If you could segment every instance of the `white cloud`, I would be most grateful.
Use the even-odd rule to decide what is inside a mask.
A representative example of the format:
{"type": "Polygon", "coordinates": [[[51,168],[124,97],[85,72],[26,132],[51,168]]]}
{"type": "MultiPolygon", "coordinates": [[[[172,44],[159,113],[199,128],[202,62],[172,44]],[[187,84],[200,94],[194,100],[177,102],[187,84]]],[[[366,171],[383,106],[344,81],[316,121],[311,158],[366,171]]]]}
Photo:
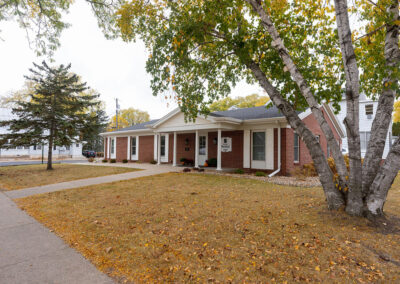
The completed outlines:
{"type": "MultiPolygon", "coordinates": [[[[153,97],[150,85],[150,75],[145,72],[145,63],[148,56],[143,43],[139,41],[135,43],[126,43],[121,40],[106,40],[99,28],[89,6],[82,2],[72,5],[71,12],[64,17],[72,26],[63,32],[61,39],[61,47],[55,52],[55,59],[58,64],[72,64],[72,71],[80,75],[87,84],[101,93],[101,99],[105,101],[108,115],[112,115],[115,110],[115,98],[119,98],[121,108],[132,107],[148,111],[152,118],[158,118],[176,107],[175,103],[160,97],[153,97]]],[[[15,22],[5,22],[0,24],[1,36],[5,41],[0,41],[0,95],[5,95],[22,87],[24,83],[24,75],[30,74],[28,69],[32,67],[32,62],[40,62],[43,58],[37,58],[34,53],[29,47],[24,30],[20,29],[15,22]]],[[[242,81],[232,92],[231,96],[243,96],[253,93],[263,93],[259,86],[250,86],[242,81]]]]}

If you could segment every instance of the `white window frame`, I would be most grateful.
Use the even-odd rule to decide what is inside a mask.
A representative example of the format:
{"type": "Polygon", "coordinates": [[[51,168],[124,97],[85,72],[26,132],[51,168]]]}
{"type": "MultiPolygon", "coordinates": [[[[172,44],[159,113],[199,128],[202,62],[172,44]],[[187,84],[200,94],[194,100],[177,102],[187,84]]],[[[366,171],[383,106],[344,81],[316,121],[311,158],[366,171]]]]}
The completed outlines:
{"type": "Polygon", "coordinates": [[[116,157],[116,137],[114,137],[110,139],[110,157],[111,159],[115,159],[116,157]]]}
{"type": "Polygon", "coordinates": [[[255,169],[266,169],[267,153],[267,131],[263,129],[264,130],[255,130],[251,131],[251,167],[255,169]],[[262,160],[254,160],[254,134],[256,133],[264,133],[264,159],[262,160]]]}
{"type": "Polygon", "coordinates": [[[138,156],[139,150],[139,136],[132,136],[130,140],[130,146],[131,160],[138,160],[139,154],[138,156]],[[135,154],[133,154],[133,141],[135,141],[135,154]]]}
{"type": "Polygon", "coordinates": [[[160,152],[161,162],[164,163],[168,163],[169,145],[169,134],[162,134],[164,135],[160,135],[160,152]],[[164,146],[165,148],[164,155],[161,155],[161,151],[162,147],[161,145],[162,137],[164,137],[165,141],[164,146]]]}
{"type": "Polygon", "coordinates": [[[293,144],[293,159],[294,163],[299,163],[300,161],[300,136],[295,132],[294,131],[293,144]],[[297,147],[295,143],[297,137],[297,147]],[[296,151],[297,153],[297,160],[296,157],[296,151]]]}

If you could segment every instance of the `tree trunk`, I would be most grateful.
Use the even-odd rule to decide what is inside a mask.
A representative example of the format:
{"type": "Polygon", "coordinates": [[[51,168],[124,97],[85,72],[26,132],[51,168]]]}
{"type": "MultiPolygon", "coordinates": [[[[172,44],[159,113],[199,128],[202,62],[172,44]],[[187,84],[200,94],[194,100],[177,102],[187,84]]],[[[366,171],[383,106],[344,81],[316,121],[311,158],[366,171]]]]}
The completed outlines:
{"type": "Polygon", "coordinates": [[[316,101],[312,92],[306,81],[292,59],[284,45],[283,41],[277,31],[268,14],[264,10],[261,4],[261,1],[253,0],[246,0],[253,8],[256,13],[260,16],[263,25],[273,40],[272,45],[278,52],[283,62],[290,73],[293,79],[296,83],[311,109],[323,132],[334,157],[337,171],[339,175],[340,181],[343,186],[347,186],[347,181],[345,177],[348,175],[346,165],[338,143],[335,138],[333,132],[323,114],[317,101],[316,101]]]}
{"type": "MultiPolygon", "coordinates": [[[[385,53],[386,67],[388,75],[384,80],[383,85],[383,91],[379,99],[378,106],[371,130],[371,134],[363,166],[363,190],[364,196],[368,195],[371,186],[376,190],[374,185],[370,185],[376,180],[377,174],[380,169],[380,166],[384,149],[388,131],[392,117],[393,107],[398,83],[397,76],[392,70],[397,67],[400,60],[399,41],[399,26],[395,23],[392,25],[387,25],[385,43],[385,53]]],[[[394,0],[388,10],[394,22],[398,20],[399,16],[399,0],[394,0]]]]}
{"type": "Polygon", "coordinates": [[[325,157],[325,155],[318,141],[313,134],[305,125],[289,102],[285,100],[276,88],[270,83],[265,74],[255,62],[249,62],[247,65],[261,85],[268,94],[276,107],[284,114],[291,126],[305,143],[310,153],[324,190],[325,195],[327,199],[328,207],[331,209],[337,209],[343,206],[345,203],[343,195],[337,189],[333,181],[333,175],[325,157]]]}
{"type": "Polygon", "coordinates": [[[349,20],[347,2],[346,0],[334,0],[337,25],[340,45],[344,67],[346,78],[346,104],[347,110],[346,117],[344,121],[348,138],[349,156],[349,165],[350,171],[349,176],[350,184],[346,208],[346,211],[351,215],[361,216],[363,211],[362,186],[362,172],[361,153],[359,129],[359,72],[352,42],[349,20]]]}
{"type": "Polygon", "coordinates": [[[369,193],[366,199],[366,213],[368,217],[378,217],[383,215],[383,207],[387,197],[388,192],[392,185],[395,179],[399,172],[400,166],[400,139],[399,137],[392,146],[392,148],[387,157],[383,165],[384,166],[379,167],[379,170],[369,189],[369,193]]]}
{"type": "Polygon", "coordinates": [[[52,163],[53,144],[53,129],[51,129],[50,132],[50,134],[48,146],[49,147],[48,152],[47,171],[48,170],[53,170],[52,163]]]}

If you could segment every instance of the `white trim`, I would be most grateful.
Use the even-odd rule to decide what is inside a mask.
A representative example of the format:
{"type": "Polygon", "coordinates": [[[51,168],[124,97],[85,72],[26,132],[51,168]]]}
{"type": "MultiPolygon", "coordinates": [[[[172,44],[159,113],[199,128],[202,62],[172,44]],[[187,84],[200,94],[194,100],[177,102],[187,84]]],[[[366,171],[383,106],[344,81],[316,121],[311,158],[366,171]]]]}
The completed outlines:
{"type": "Polygon", "coordinates": [[[179,113],[180,113],[180,108],[178,107],[176,108],[167,114],[150,126],[151,128],[155,128],[166,121],[174,116],[179,113]]]}
{"type": "Polygon", "coordinates": [[[130,152],[131,137],[129,135],[127,138],[127,159],[128,161],[131,160],[130,154],[131,150],[130,152]]]}
{"type": "Polygon", "coordinates": [[[243,145],[243,168],[250,168],[251,152],[251,142],[250,135],[251,131],[249,130],[244,130],[243,135],[243,140],[244,138],[243,145]]]}
{"type": "Polygon", "coordinates": [[[205,155],[200,155],[200,143],[199,143],[198,156],[198,161],[200,166],[203,166],[208,158],[208,132],[204,132],[206,133],[199,133],[199,142],[200,142],[200,137],[205,137],[205,155]]]}
{"type": "Polygon", "coordinates": [[[173,166],[177,166],[177,132],[174,132],[173,145],[173,166]]]}
{"type": "Polygon", "coordinates": [[[164,156],[161,156],[161,162],[164,163],[168,163],[169,161],[169,134],[162,134],[164,135],[160,135],[160,152],[161,150],[161,137],[163,136],[165,140],[164,151],[164,156]]]}
{"type": "Polygon", "coordinates": [[[198,154],[199,148],[199,134],[198,130],[196,130],[195,135],[195,165],[194,165],[197,169],[199,166],[199,162],[198,164],[199,156],[199,152],[198,154]]]}
{"type": "Polygon", "coordinates": [[[158,134],[157,137],[157,164],[160,165],[161,163],[161,134],[158,134]]]}
{"type": "Polygon", "coordinates": [[[265,129],[256,129],[252,131],[251,132],[251,168],[256,169],[266,169],[267,167],[267,130],[265,129]],[[264,133],[265,137],[264,138],[264,156],[265,154],[264,160],[254,160],[253,157],[253,145],[254,141],[253,137],[254,133],[259,133],[257,132],[264,133]]]}
{"type": "Polygon", "coordinates": [[[342,138],[346,137],[345,130],[343,129],[336,116],[333,112],[332,108],[327,104],[323,104],[323,107],[328,115],[331,121],[334,126],[336,131],[339,135],[342,138]]]}
{"type": "Polygon", "coordinates": [[[130,140],[133,141],[133,137],[135,137],[136,149],[136,153],[134,156],[132,153],[132,142],[131,142],[130,147],[131,156],[131,160],[133,160],[137,161],[139,158],[138,159],[139,153],[138,155],[139,151],[139,136],[132,136],[132,139],[130,140]]]}
{"type": "Polygon", "coordinates": [[[221,129],[218,129],[217,141],[217,171],[221,171],[222,169],[221,164],[222,166],[222,160],[221,162],[222,157],[221,150],[221,139],[222,141],[221,132],[222,132],[221,129]]]}
{"type": "Polygon", "coordinates": [[[154,161],[158,161],[158,148],[157,143],[158,135],[156,134],[154,134],[153,145],[153,157],[154,161]]]}

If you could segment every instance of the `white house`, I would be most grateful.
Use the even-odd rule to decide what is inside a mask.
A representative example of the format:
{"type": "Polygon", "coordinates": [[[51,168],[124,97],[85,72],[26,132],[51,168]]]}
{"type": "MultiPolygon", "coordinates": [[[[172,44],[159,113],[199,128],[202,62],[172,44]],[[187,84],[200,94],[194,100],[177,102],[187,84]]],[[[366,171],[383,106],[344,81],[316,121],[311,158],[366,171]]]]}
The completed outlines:
{"type": "MultiPolygon", "coordinates": [[[[40,158],[43,152],[44,156],[47,156],[48,149],[48,145],[37,145],[35,146],[20,146],[13,148],[8,149],[0,148],[0,157],[19,157],[23,156],[31,158],[40,158]]],[[[82,143],[75,143],[69,146],[54,146],[53,151],[53,158],[78,158],[82,157],[82,143]]],[[[15,117],[12,113],[11,109],[5,108],[0,108],[0,121],[9,120],[15,117]]],[[[9,130],[4,127],[0,127],[0,134],[6,134],[9,130]]]]}
{"type": "MultiPolygon", "coordinates": [[[[359,127],[360,125],[361,150],[361,154],[363,158],[366,152],[368,143],[370,136],[373,121],[377,110],[378,102],[368,99],[364,94],[360,94],[360,108],[359,112],[360,118],[359,127]]],[[[389,153],[392,143],[392,122],[391,122],[387,136],[384,152],[382,158],[385,159],[389,153]]],[[[343,100],[339,103],[341,108],[339,115],[337,113],[337,117],[343,128],[346,129],[343,123],[346,116],[346,102],[347,101],[343,100]]],[[[348,153],[348,141],[346,136],[343,141],[342,149],[343,153],[348,153]]]]}

